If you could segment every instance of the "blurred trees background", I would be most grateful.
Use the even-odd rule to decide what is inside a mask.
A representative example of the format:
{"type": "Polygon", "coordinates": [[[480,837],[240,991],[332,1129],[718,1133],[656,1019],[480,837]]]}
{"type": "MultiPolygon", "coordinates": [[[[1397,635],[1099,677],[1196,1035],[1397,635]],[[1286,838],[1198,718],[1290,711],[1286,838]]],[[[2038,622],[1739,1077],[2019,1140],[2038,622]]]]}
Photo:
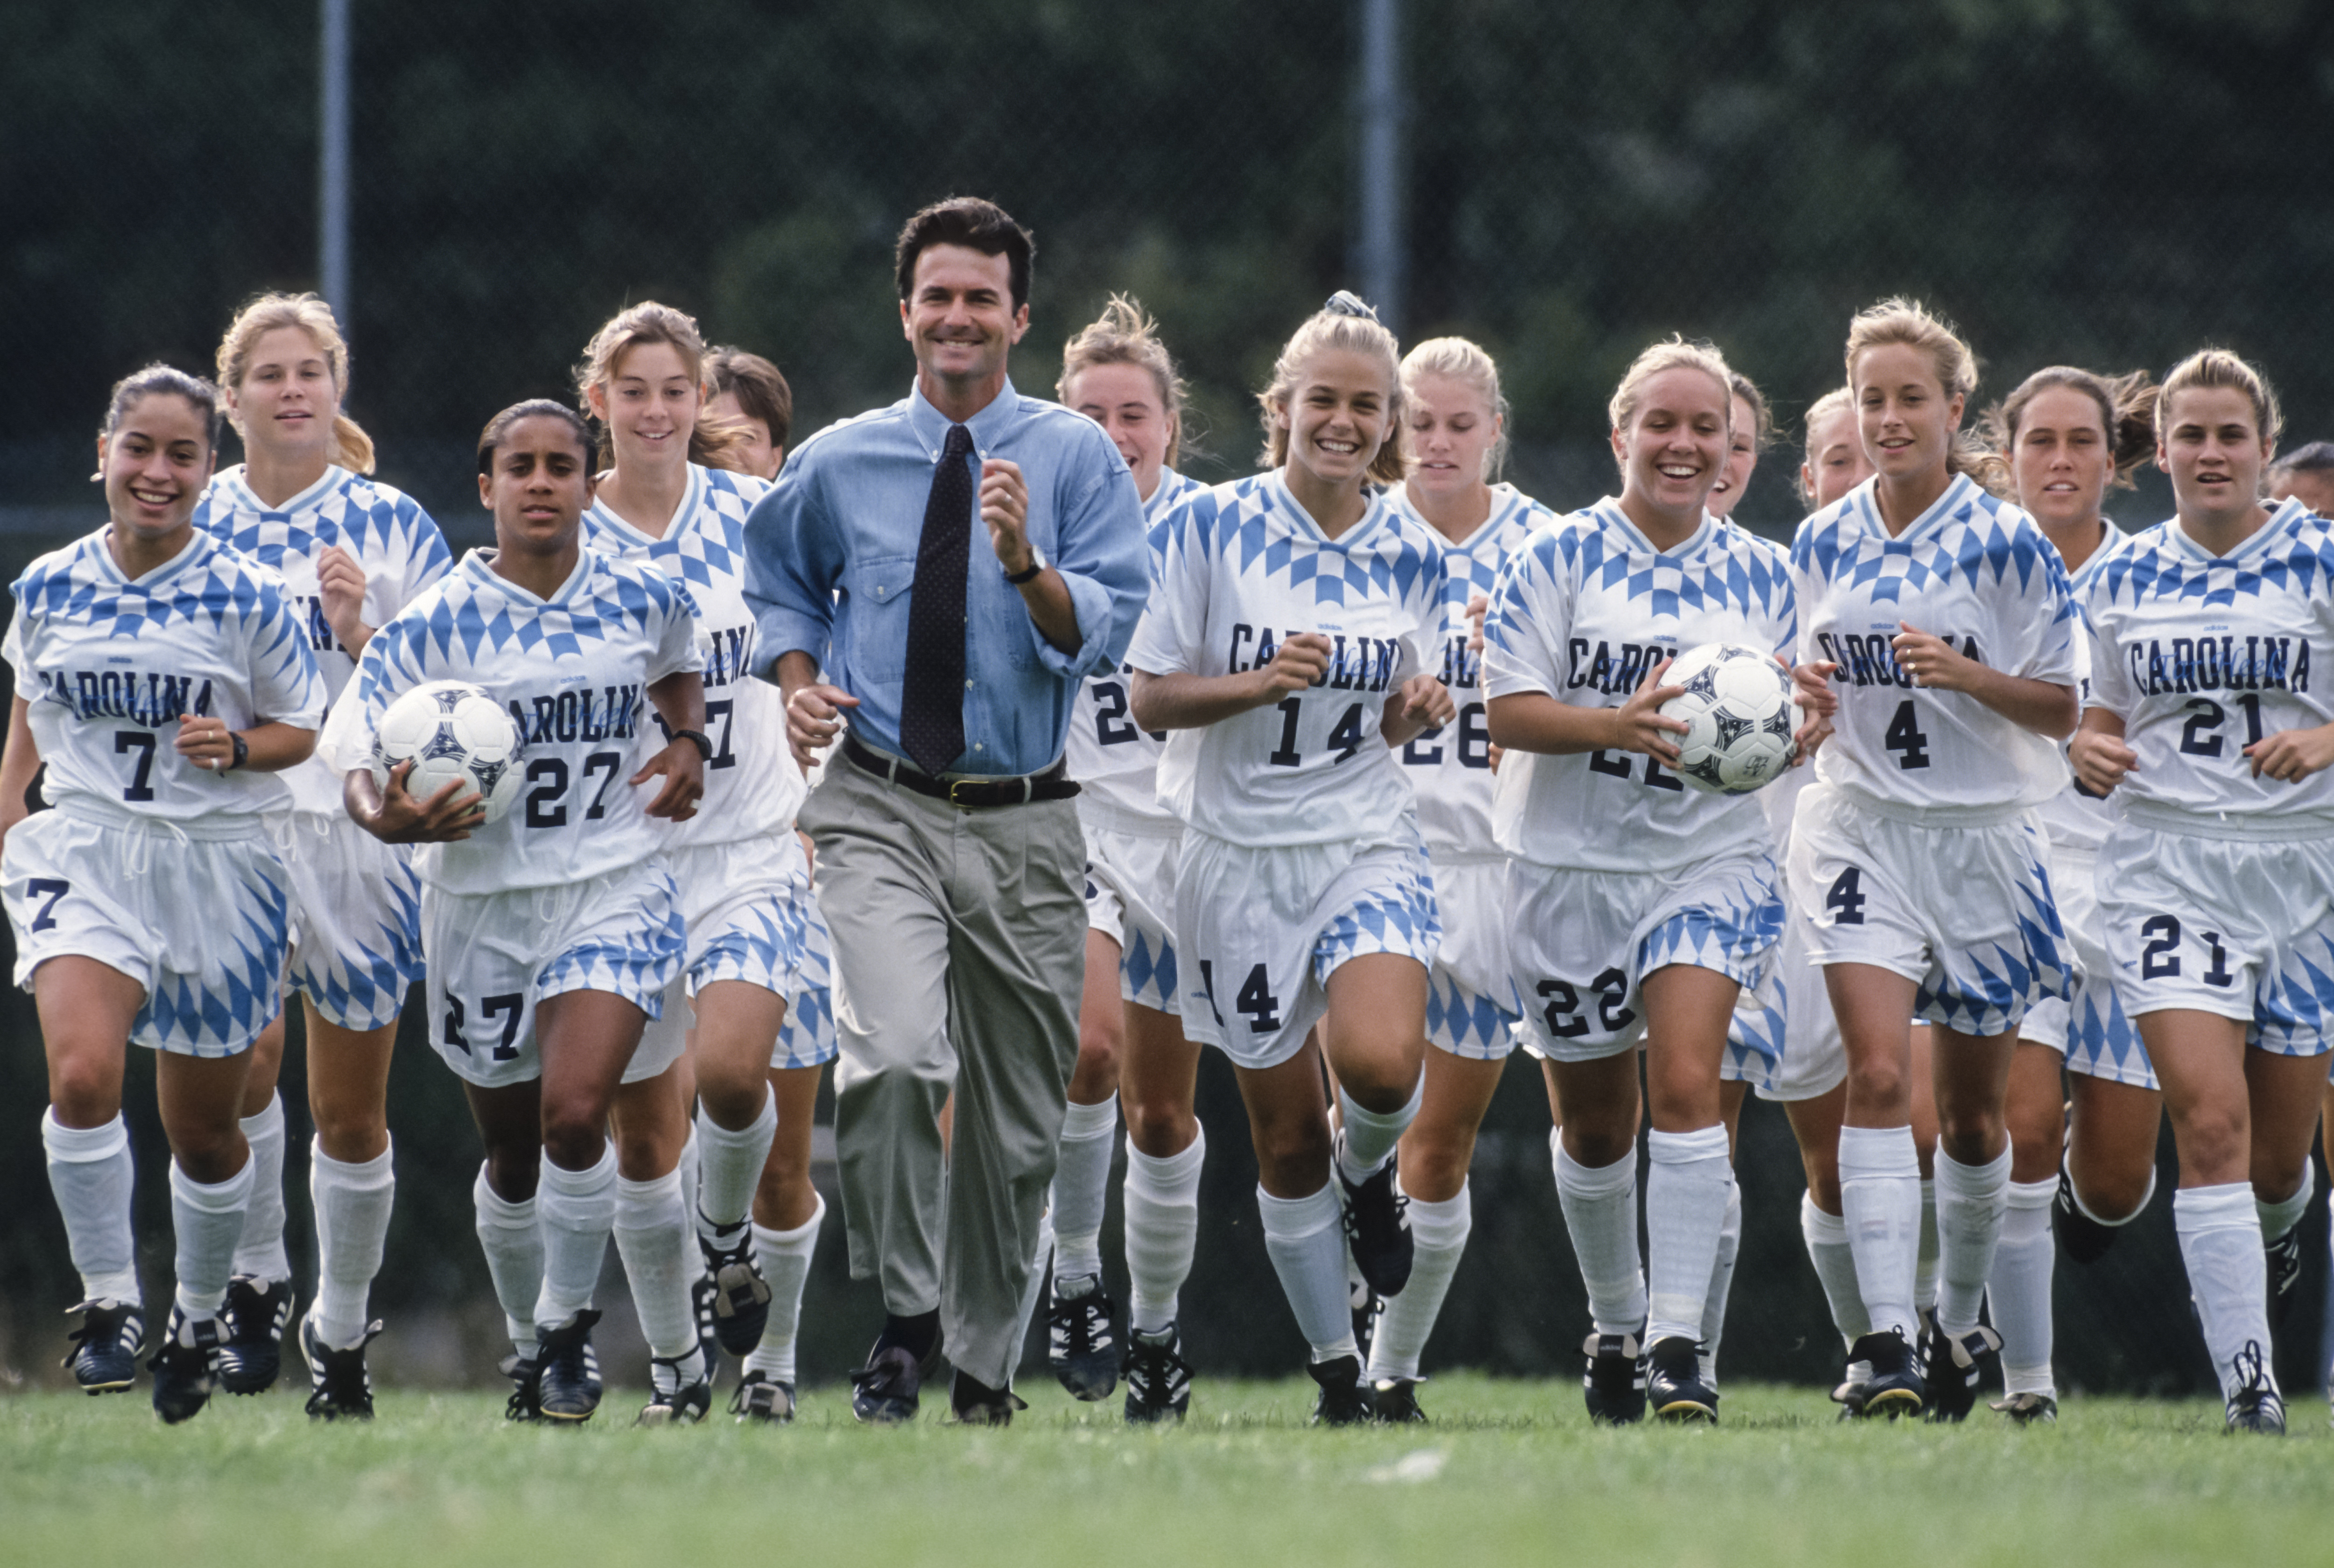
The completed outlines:
{"type": "MultiPolygon", "coordinates": [[[[1016,361],[1024,390],[1049,389],[1062,341],[1118,288],[1156,312],[1195,387],[1203,477],[1245,472],[1257,447],[1252,396],[1291,325],[1354,274],[1355,8],[1350,0],[1113,5],[1062,0],[699,0],[689,5],[355,0],[351,409],[380,440],[382,474],[423,498],[459,543],[480,534],[468,453],[485,416],[523,395],[560,395],[586,336],[625,302],[654,296],[698,313],[709,335],[776,358],[797,390],[797,434],[902,394],[911,373],[888,279],[891,238],[915,205],[968,190],[998,198],[1038,235],[1033,332],[1016,361]]],[[[2284,393],[2294,440],[2334,434],[2334,6],[2312,0],[1404,0],[1407,338],[1459,331],[1484,341],[1505,367],[1520,482],[1562,509],[1607,487],[1601,410],[1622,365],[1667,332],[1711,336],[1792,416],[1837,381],[1847,314],[1886,293],[1918,293],[1962,322],[1985,361],[1987,398],[2043,363],[2162,367],[2208,340],[2262,361],[2284,393]]],[[[0,380],[0,565],[97,523],[88,445],[110,381],[153,357],[206,370],[233,307],[257,290],[315,285],[317,12],[312,1],[13,0],[0,74],[0,356],[20,372],[0,380]]],[[[1511,1073],[1479,1170],[1478,1236],[1435,1355],[1521,1371],[1567,1366],[1581,1328],[1577,1284],[1548,1186],[1538,1084],[1511,1073]]],[[[416,1040],[397,1067],[402,1187],[388,1310],[484,1290],[464,1196],[476,1150],[450,1082],[416,1040]]],[[[1740,1372],[1823,1378],[1835,1357],[1796,1234],[1797,1164],[1778,1116],[1754,1106],[1742,1155],[1752,1216],[1728,1355],[1740,1372]]],[[[0,1015],[0,1298],[19,1369],[71,1291],[34,1130],[45,1092],[29,1005],[12,996],[0,1015]]],[[[1294,1364],[1254,1228],[1236,1104],[1210,1065],[1210,1216],[1191,1314],[1202,1370],[1294,1364]],[[1287,1344],[1236,1326],[1232,1303],[1252,1302],[1287,1344]]],[[[2076,1380],[2187,1385],[2200,1374],[2161,1204],[2129,1277],[2062,1270],[2062,1303],[2145,1296],[2164,1321],[2142,1339],[2061,1338],[2076,1380]]],[[[866,1306],[825,1247],[808,1326],[833,1374],[860,1353],[866,1306]]],[[[1789,444],[1761,466],[1741,515],[1779,534],[1796,520],[1789,444]]],[[[2154,489],[2123,504],[2127,524],[2161,515],[2154,489]]]]}

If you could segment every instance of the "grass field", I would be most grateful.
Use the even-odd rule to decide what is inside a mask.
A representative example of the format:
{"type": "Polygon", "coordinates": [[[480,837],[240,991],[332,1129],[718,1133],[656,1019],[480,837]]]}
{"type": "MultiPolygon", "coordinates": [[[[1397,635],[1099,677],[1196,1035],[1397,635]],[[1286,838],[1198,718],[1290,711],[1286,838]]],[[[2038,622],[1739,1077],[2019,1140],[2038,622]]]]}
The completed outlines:
{"type": "Polygon", "coordinates": [[[140,1388],[121,1399],[45,1393],[0,1398],[0,1562],[34,1563],[439,1564],[742,1563],[1172,1565],[1214,1563],[1452,1565],[1484,1562],[1753,1565],[1902,1559],[1924,1564],[2328,1561],[2334,1554],[2334,1448],[2318,1400],[2296,1402],[2290,1441],[2223,1438],[2212,1404],[2079,1399],[2056,1429],[2016,1431],[1990,1418],[1962,1428],[1838,1426],[1819,1392],[1750,1387],[1729,1390],[1722,1429],[1591,1430],[1573,1385],[1452,1376],[1422,1390],[1435,1426],[1332,1432],[1306,1429],[1311,1384],[1201,1382],[1192,1419],[1180,1430],[1129,1432],[1110,1406],[1072,1406],[1048,1385],[1008,1432],[960,1430],[931,1419],[892,1432],[856,1428],[842,1389],[813,1390],[791,1429],[742,1429],[719,1415],[700,1429],[641,1432],[624,1426],[637,1396],[614,1391],[604,1417],[581,1431],[510,1428],[488,1395],[389,1393],[371,1426],[312,1428],[292,1393],[217,1403],[188,1427],[160,1429],[140,1388]]]}

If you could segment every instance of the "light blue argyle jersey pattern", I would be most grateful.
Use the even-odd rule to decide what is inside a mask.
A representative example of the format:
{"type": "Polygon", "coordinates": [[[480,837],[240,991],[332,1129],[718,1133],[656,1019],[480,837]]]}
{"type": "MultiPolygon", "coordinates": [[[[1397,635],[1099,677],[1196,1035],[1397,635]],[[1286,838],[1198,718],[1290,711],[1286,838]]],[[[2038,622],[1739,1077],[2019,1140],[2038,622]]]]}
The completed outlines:
{"type": "Polygon", "coordinates": [[[43,789],[51,804],[78,794],[136,813],[170,819],[259,813],[285,797],[281,779],[244,770],[219,775],[179,757],[173,741],[181,715],[216,716],[239,730],[270,720],[313,730],[322,722],[327,694],[280,578],[198,532],[173,561],[133,582],[122,575],[105,544],[109,527],[35,560],[12,587],[17,608],[0,651],[11,664],[47,774],[43,789]]]}
{"type": "Polygon", "coordinates": [[[1122,994],[1124,999],[1157,1011],[1173,1014],[1180,1011],[1177,961],[1172,941],[1166,932],[1149,928],[1142,922],[1130,920],[1125,923],[1121,962],[1122,994]]]}
{"type": "Polygon", "coordinates": [[[684,969],[688,933],[678,891],[669,875],[658,873],[656,889],[641,899],[640,919],[621,930],[603,924],[551,957],[536,973],[532,1003],[536,1006],[551,996],[580,990],[603,991],[634,1003],[653,1021],[661,1017],[665,992],[684,969]]]}
{"type": "Polygon", "coordinates": [[[1310,959],[1314,981],[1325,988],[1331,974],[1350,958],[1374,954],[1393,954],[1415,959],[1431,969],[1442,934],[1431,871],[1423,855],[1413,855],[1388,868],[1387,875],[1328,920],[1316,939],[1310,959]]]}
{"type": "Polygon", "coordinates": [[[2087,575],[2084,610],[2094,637],[2091,703],[2119,715],[2140,763],[2115,792],[2118,796],[2194,813],[2253,817],[2334,817],[2334,770],[2322,770],[2295,784],[2254,777],[2243,747],[2256,738],[2334,721],[2322,685],[2334,642],[2334,526],[2290,499],[2253,535],[2223,556],[2212,556],[2171,519],[2136,535],[2098,572],[2087,575]]]}
{"type": "Polygon", "coordinates": [[[2088,975],[2075,988],[2069,1002],[2065,1066],[2070,1072],[2107,1079],[2152,1091],[2161,1089],[2139,1034],[2125,1013],[2110,975],[2088,975]]]}
{"type": "Polygon", "coordinates": [[[2063,928],[2050,885],[2043,836],[2030,825],[2021,825],[2023,861],[2013,893],[2020,940],[2017,948],[1996,941],[1986,947],[1933,950],[1931,970],[1916,991],[1914,1015],[1967,1034],[1985,1036],[2011,1033],[2033,1002],[2045,997],[2070,998],[2077,972],[2070,942],[2063,928]]]}
{"type": "Polygon", "coordinates": [[[708,596],[699,591],[728,588],[741,582],[745,559],[744,525],[747,515],[769,487],[756,476],[690,464],[687,489],[664,535],[653,539],[632,527],[598,501],[584,514],[584,544],[609,555],[644,559],[686,583],[693,600],[701,602],[708,596]]]}
{"type": "Polygon", "coordinates": [[[283,577],[298,607],[303,629],[334,699],[354,672],[355,656],[341,646],[323,614],[317,564],[324,550],[337,548],[353,557],[366,579],[362,620],[377,627],[451,569],[452,558],[438,524],[418,503],[386,483],[333,466],[309,488],[277,507],[270,507],[251,490],[240,464],[216,476],[198,502],[193,524],[283,577]]]}
{"type": "MultiPolygon", "coordinates": [[[[1725,892],[1673,912],[1646,934],[1639,947],[1632,996],[1640,999],[1644,977],[1669,965],[1685,965],[1726,975],[1742,988],[1731,1020],[1722,1067],[1723,1076],[1755,1083],[1769,1082],[1783,1053],[1787,1020],[1782,986],[1763,984],[1783,931],[1785,914],[1775,861],[1767,859],[1760,875],[1726,878],[1712,887],[1725,892]]],[[[1641,999],[1631,1005],[1644,1010],[1641,999]]]]}
{"type": "Polygon", "coordinates": [[[1480,1060],[1500,1060],[1509,1053],[1517,1041],[1516,1027],[1520,1010],[1510,984],[1505,1003],[1464,986],[1443,969],[1430,967],[1425,1030],[1427,1038],[1434,1046],[1462,1057],[1480,1060]]]}
{"type": "Polygon", "coordinates": [[[719,928],[709,936],[701,930],[692,934],[696,951],[688,967],[688,994],[693,998],[707,986],[722,981],[742,981],[786,999],[787,1012],[770,1063],[774,1069],[813,1067],[834,1059],[838,1050],[832,1004],[832,959],[829,932],[807,883],[796,880],[742,906],[726,908],[719,928]]]}
{"type": "Polygon", "coordinates": [[[343,885],[322,910],[303,910],[303,938],[294,949],[286,979],[290,987],[307,996],[329,1023],[362,1034],[396,1022],[410,986],[423,976],[424,960],[420,934],[420,878],[403,856],[370,857],[364,885],[343,885]]]}
{"type": "Polygon", "coordinates": [[[2329,1049],[2328,1034],[2334,1026],[2334,940],[2323,926],[2298,935],[2279,953],[2281,967],[2255,986],[2254,1018],[2248,1030],[2248,1044],[2283,1054],[2317,1054],[2329,1049]]]}
{"type": "Polygon", "coordinates": [[[192,975],[154,967],[151,988],[131,1023],[130,1040],[144,1046],[201,1056],[227,1056],[244,1051],[281,1009],[290,912],[288,893],[272,855],[254,854],[244,861],[247,874],[223,887],[206,890],[212,900],[202,914],[210,933],[204,943],[213,964],[203,974],[192,975]]]}
{"type": "MultiPolygon", "coordinates": [[[[1670,550],[1657,548],[1611,496],[1533,534],[1500,571],[1485,625],[1483,688],[1488,697],[1543,696],[1570,707],[1601,709],[1621,707],[1666,659],[1711,642],[1738,645],[1789,656],[1798,636],[1797,601],[1788,561],[1777,546],[1706,514],[1693,534],[1670,550]]],[[[1716,855],[1765,846],[1772,836],[1758,800],[1693,790],[1649,755],[1603,750],[1558,755],[1509,752],[1495,785],[1492,826],[1497,847],[1540,866],[1604,871],[1669,871],[1716,855]]]]}

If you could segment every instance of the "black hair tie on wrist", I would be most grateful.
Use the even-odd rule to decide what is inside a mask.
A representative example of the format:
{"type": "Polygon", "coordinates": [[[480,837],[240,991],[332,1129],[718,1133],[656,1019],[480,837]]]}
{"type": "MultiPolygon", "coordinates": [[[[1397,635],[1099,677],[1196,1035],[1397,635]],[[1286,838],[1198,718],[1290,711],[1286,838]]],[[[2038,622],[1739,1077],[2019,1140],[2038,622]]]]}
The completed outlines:
{"type": "Polygon", "coordinates": [[[241,734],[229,730],[228,734],[233,748],[231,760],[222,771],[240,770],[246,765],[248,755],[248,745],[241,734]]]}

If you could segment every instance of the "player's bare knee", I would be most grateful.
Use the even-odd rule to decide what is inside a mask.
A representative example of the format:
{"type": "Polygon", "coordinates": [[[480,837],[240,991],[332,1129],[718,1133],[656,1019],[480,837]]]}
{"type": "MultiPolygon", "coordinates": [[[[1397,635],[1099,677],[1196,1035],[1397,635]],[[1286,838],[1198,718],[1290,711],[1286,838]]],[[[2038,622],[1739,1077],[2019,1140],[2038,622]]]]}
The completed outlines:
{"type": "Polygon", "coordinates": [[[2084,1164],[2078,1154],[2069,1161],[2069,1177],[2084,1211],[2105,1223],[2120,1224],[2135,1217],[2148,1196],[2153,1163],[2096,1167],[2084,1164]]]}
{"type": "Polygon", "coordinates": [[[2012,1149],[2012,1181],[2029,1184],[2053,1179],[2061,1157],[2064,1128],[2063,1110],[2058,1106],[2024,1106],[2013,1104],[2004,1117],[2012,1149]]]}
{"type": "Polygon", "coordinates": [[[525,1202],[535,1196],[539,1184],[541,1150],[538,1145],[531,1143],[488,1148],[486,1159],[487,1185],[498,1197],[510,1203],[525,1202]]]}
{"type": "Polygon", "coordinates": [[[737,1132],[753,1125],[760,1116],[769,1097],[768,1079],[764,1072],[748,1074],[708,1072],[709,1063],[699,1061],[697,1082],[698,1101],[708,1116],[719,1128],[737,1132]]]}
{"type": "Polygon", "coordinates": [[[1949,1112],[1940,1110],[1937,1148],[1954,1161],[1965,1165],[1987,1164],[1998,1158],[2004,1149],[2007,1135],[2003,1119],[1999,1113],[1982,1110],[1963,1110],[1949,1112]]]}
{"type": "Polygon", "coordinates": [[[121,1074],[110,1064],[85,1052],[53,1062],[49,1073],[52,1101],[59,1121],[70,1128],[94,1128],[105,1124],[120,1112],[121,1074]]]}
{"type": "Polygon", "coordinates": [[[1463,1136],[1435,1136],[1413,1144],[1406,1140],[1401,1152],[1400,1182],[1404,1194],[1424,1202],[1442,1202],[1455,1197],[1466,1180],[1475,1140],[1471,1131],[1463,1136]]]}
{"type": "Polygon", "coordinates": [[[248,1146],[233,1119],[199,1119],[165,1114],[164,1130],[175,1161],[193,1181],[208,1186],[227,1180],[242,1169],[248,1158],[248,1146]]]}
{"type": "Polygon", "coordinates": [[[1635,1143],[1635,1126],[1589,1115],[1576,1115],[1565,1125],[1562,1136],[1567,1152],[1575,1163],[1591,1169],[1603,1169],[1634,1154],[1635,1143]]]}
{"type": "Polygon", "coordinates": [[[1122,1104],[1128,1134],[1135,1149],[1151,1158],[1167,1159],[1189,1147],[1197,1134],[1197,1118],[1189,1107],[1173,1103],[1129,1099],[1122,1104]]]}
{"type": "Polygon", "coordinates": [[[1302,1185],[1316,1173],[1326,1173],[1331,1147],[1326,1121],[1316,1118],[1284,1118],[1255,1130],[1255,1147],[1261,1178],[1268,1188],[1278,1188],[1285,1191],[1302,1185]]]}

